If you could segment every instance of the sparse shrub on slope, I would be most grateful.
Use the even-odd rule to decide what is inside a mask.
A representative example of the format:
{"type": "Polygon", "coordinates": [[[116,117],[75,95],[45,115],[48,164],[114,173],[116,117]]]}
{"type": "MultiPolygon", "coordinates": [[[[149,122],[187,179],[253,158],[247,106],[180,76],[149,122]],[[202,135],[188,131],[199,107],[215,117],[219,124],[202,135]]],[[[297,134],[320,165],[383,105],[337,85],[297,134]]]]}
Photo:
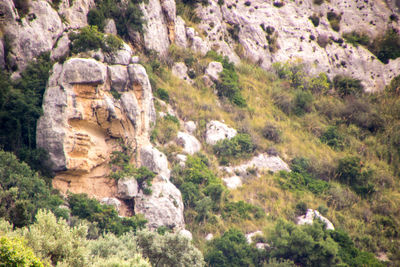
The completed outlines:
{"type": "Polygon", "coordinates": [[[42,267],[44,266],[38,258],[34,254],[31,248],[26,247],[24,240],[21,238],[9,238],[4,236],[0,238],[0,264],[4,266],[10,266],[42,267]]]}
{"type": "Polygon", "coordinates": [[[373,41],[369,47],[369,50],[376,55],[379,60],[386,64],[388,63],[390,59],[395,59],[400,57],[400,36],[397,30],[393,28],[389,28],[383,35],[377,38],[373,41]]]}
{"type": "Polygon", "coordinates": [[[251,136],[248,134],[237,134],[236,136],[230,139],[226,139],[218,141],[216,145],[214,145],[213,150],[217,157],[222,158],[240,158],[244,157],[245,158],[250,156],[254,151],[256,147],[253,143],[251,136]]]}

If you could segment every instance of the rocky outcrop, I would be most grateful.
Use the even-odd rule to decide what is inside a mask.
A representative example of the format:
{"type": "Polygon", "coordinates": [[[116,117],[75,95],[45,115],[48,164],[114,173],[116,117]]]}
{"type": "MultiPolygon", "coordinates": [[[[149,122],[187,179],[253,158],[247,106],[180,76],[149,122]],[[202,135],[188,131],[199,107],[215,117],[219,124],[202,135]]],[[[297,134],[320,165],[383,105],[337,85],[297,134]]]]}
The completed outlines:
{"type": "Polygon", "coordinates": [[[297,224],[300,225],[309,224],[313,224],[313,221],[316,219],[322,221],[325,225],[327,230],[335,230],[334,226],[333,225],[328,219],[323,216],[316,210],[308,209],[306,214],[301,216],[297,217],[297,224]]]}
{"type": "Polygon", "coordinates": [[[194,134],[195,130],[196,132],[197,127],[195,122],[193,121],[187,121],[185,122],[184,123],[184,127],[186,131],[190,134],[194,134]]]}
{"type": "Polygon", "coordinates": [[[213,61],[215,62],[210,62],[208,66],[205,71],[205,74],[209,76],[211,79],[211,80],[215,82],[216,81],[219,79],[219,73],[223,71],[223,67],[221,63],[219,62],[217,62],[213,61]]]}
{"type": "Polygon", "coordinates": [[[115,22],[113,19],[107,19],[105,23],[104,29],[104,33],[110,34],[117,35],[117,30],[115,22]]]}
{"type": "Polygon", "coordinates": [[[145,217],[148,221],[147,226],[151,229],[156,229],[161,226],[167,226],[167,227],[180,229],[184,228],[184,223],[183,210],[184,208],[180,191],[170,182],[160,178],[156,177],[151,188],[152,192],[151,195],[144,194],[140,190],[139,196],[135,198],[135,212],[144,214],[145,217]]]}
{"type": "Polygon", "coordinates": [[[131,199],[137,196],[139,191],[138,183],[137,183],[136,179],[132,177],[131,179],[127,178],[118,180],[118,196],[123,199],[131,199]]]}
{"type": "Polygon", "coordinates": [[[95,0],[70,0],[68,1],[61,1],[58,11],[60,15],[64,18],[66,24],[70,27],[74,29],[83,27],[88,25],[87,22],[87,14],[91,8],[95,8],[95,0]]]}
{"type": "Polygon", "coordinates": [[[115,207],[115,208],[118,212],[121,206],[121,202],[116,198],[111,198],[105,197],[107,198],[102,198],[100,201],[101,204],[109,205],[115,207]]]}
{"type": "Polygon", "coordinates": [[[238,132],[234,129],[221,122],[217,121],[210,121],[206,126],[206,143],[211,145],[215,145],[218,141],[228,138],[229,139],[233,138],[237,133],[238,132]]]}
{"type": "Polygon", "coordinates": [[[179,78],[183,80],[188,82],[189,83],[193,83],[193,82],[188,75],[188,69],[184,62],[178,62],[173,65],[172,70],[173,75],[174,75],[179,78]]]}
{"type": "Polygon", "coordinates": [[[146,167],[150,170],[159,175],[162,179],[167,180],[170,178],[170,171],[168,168],[168,161],[166,156],[158,150],[150,145],[147,146],[143,147],[142,147],[140,151],[140,157],[141,165],[146,167]]]}
{"type": "Polygon", "coordinates": [[[10,46],[12,49],[9,53],[10,60],[19,70],[23,70],[26,67],[27,63],[34,59],[42,53],[51,50],[59,37],[60,37],[64,30],[64,26],[58,14],[47,1],[42,0],[36,1],[31,1],[30,5],[29,14],[23,18],[19,18],[13,3],[11,0],[7,0],[0,5],[1,11],[8,19],[1,22],[5,34],[10,42],[10,46]]]}
{"type": "Polygon", "coordinates": [[[306,64],[312,73],[325,72],[331,77],[338,74],[346,74],[362,80],[367,91],[380,90],[396,75],[400,73],[399,66],[400,60],[396,60],[387,65],[382,63],[366,49],[360,46],[356,47],[343,43],[342,33],[361,30],[374,37],[384,32],[389,25],[399,28],[398,23],[390,21],[391,9],[382,1],[336,1],[325,2],[321,5],[314,4],[312,0],[285,2],[284,6],[279,8],[274,5],[274,1],[237,1],[228,0],[222,5],[218,5],[216,1],[209,1],[210,5],[198,5],[197,14],[202,19],[198,28],[205,33],[207,44],[220,53],[229,57],[231,61],[237,62],[237,55],[234,48],[239,44],[243,48],[240,53],[245,57],[260,65],[268,70],[273,62],[300,61],[306,64]],[[327,18],[328,11],[333,11],[342,16],[339,33],[333,30],[327,18]],[[315,15],[319,16],[319,25],[314,27],[309,17],[315,15]],[[318,43],[318,38],[327,38],[327,45],[321,47],[318,43]]]}
{"type": "Polygon", "coordinates": [[[234,176],[223,178],[222,179],[228,189],[235,189],[241,186],[242,186],[242,181],[241,177],[234,175],[236,176],[234,176]]]}
{"type": "Polygon", "coordinates": [[[50,57],[50,59],[54,61],[58,61],[62,59],[64,59],[68,56],[70,49],[69,50],[70,41],[67,33],[64,33],[59,39],[51,52],[50,57]]]}
{"type": "Polygon", "coordinates": [[[121,100],[114,99],[110,92],[110,75],[107,70],[108,66],[93,59],[73,58],[62,64],[55,64],[53,68],[43,100],[43,116],[39,119],[37,129],[37,145],[47,150],[57,175],[54,180],[54,186],[64,192],[68,190],[74,192],[87,190],[88,194],[110,197],[116,194],[115,182],[108,180],[108,162],[111,152],[119,149],[116,139],[121,138],[134,149],[140,144],[148,143],[148,134],[154,111],[151,89],[146,72],[142,66],[135,64],[120,67],[129,73],[127,83],[124,88],[120,87],[121,100]],[[102,189],[97,190],[99,180],[109,184],[102,189]]]}
{"type": "Polygon", "coordinates": [[[183,152],[192,155],[200,151],[201,147],[201,145],[199,141],[193,136],[187,133],[182,132],[178,132],[176,140],[177,145],[181,146],[183,148],[183,152]]]}

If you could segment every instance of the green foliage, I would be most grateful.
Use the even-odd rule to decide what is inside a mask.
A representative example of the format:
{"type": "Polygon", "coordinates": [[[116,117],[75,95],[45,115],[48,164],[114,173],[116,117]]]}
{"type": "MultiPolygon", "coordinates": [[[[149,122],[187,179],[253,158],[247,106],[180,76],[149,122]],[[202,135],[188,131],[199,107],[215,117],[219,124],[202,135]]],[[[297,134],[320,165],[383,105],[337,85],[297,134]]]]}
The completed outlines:
{"type": "Polygon", "coordinates": [[[2,128],[0,132],[0,146],[6,151],[11,151],[17,154],[24,154],[26,159],[35,169],[47,174],[48,167],[44,162],[47,156],[43,151],[36,150],[36,123],[42,112],[42,100],[52,63],[50,60],[49,53],[45,53],[40,56],[34,61],[30,62],[24,71],[21,72],[21,78],[15,81],[11,81],[8,74],[0,70],[0,124],[2,128]]]}
{"type": "Polygon", "coordinates": [[[179,267],[190,266],[197,267],[204,266],[204,261],[201,252],[192,244],[190,240],[184,237],[179,234],[167,233],[163,235],[148,231],[139,231],[136,236],[137,244],[140,249],[140,251],[144,257],[148,258],[152,265],[153,266],[175,266],[179,267]]]}
{"type": "Polygon", "coordinates": [[[110,232],[119,235],[131,231],[135,231],[143,228],[147,222],[142,215],[136,215],[132,217],[119,217],[117,212],[112,206],[102,205],[95,199],[91,199],[85,194],[70,194],[68,197],[68,201],[71,211],[71,215],[76,216],[81,219],[85,219],[91,222],[96,223],[101,232],[110,232]]]}
{"type": "Polygon", "coordinates": [[[303,266],[333,266],[341,262],[338,254],[339,249],[337,243],[330,237],[329,232],[323,230],[324,226],[320,223],[315,222],[311,225],[297,226],[290,222],[279,220],[276,225],[274,230],[270,231],[268,238],[273,248],[270,253],[272,257],[287,259],[292,260],[298,265],[303,266]]]}
{"type": "Polygon", "coordinates": [[[366,46],[369,45],[370,39],[368,35],[364,33],[359,33],[355,31],[351,31],[353,32],[345,33],[343,35],[344,39],[349,43],[354,45],[356,48],[358,45],[362,45],[366,46]]]}
{"type": "Polygon", "coordinates": [[[346,76],[339,75],[335,76],[333,80],[333,84],[338,93],[341,97],[343,97],[351,95],[358,95],[362,93],[364,89],[363,85],[361,84],[361,80],[356,79],[346,76]]]}
{"type": "Polygon", "coordinates": [[[257,249],[248,244],[246,238],[242,232],[238,230],[233,228],[226,232],[219,238],[214,238],[207,246],[205,254],[205,259],[206,263],[210,266],[232,267],[249,266],[261,266],[265,259],[265,251],[257,249]]]}
{"type": "Polygon", "coordinates": [[[34,254],[31,248],[26,247],[24,240],[20,238],[9,238],[2,236],[4,237],[0,237],[0,266],[16,267],[20,266],[33,267],[42,267],[44,266],[40,261],[34,254]]]}
{"type": "Polygon", "coordinates": [[[346,157],[339,160],[337,170],[337,174],[339,181],[350,186],[355,192],[363,197],[369,196],[375,192],[375,188],[371,180],[374,172],[370,169],[365,169],[359,157],[346,157]]]}
{"type": "Polygon", "coordinates": [[[238,75],[237,75],[234,64],[229,62],[228,58],[224,58],[221,62],[223,66],[223,70],[220,74],[220,78],[216,85],[216,88],[218,92],[218,96],[227,98],[230,102],[240,107],[246,107],[247,104],[240,91],[238,75]]]}
{"type": "Polygon", "coordinates": [[[249,157],[254,151],[256,147],[253,143],[251,136],[248,134],[238,134],[230,139],[226,139],[218,141],[213,148],[214,153],[220,158],[238,158],[249,157]]]}
{"type": "Polygon", "coordinates": [[[130,0],[126,2],[128,3],[123,3],[117,0],[102,0],[96,2],[96,8],[92,9],[88,12],[88,21],[89,25],[96,26],[102,31],[105,25],[105,20],[108,18],[112,19],[115,21],[118,34],[129,40],[129,32],[132,31],[143,33],[143,25],[146,23],[143,19],[143,14],[140,8],[139,4],[143,2],[148,3],[148,1],[138,0],[130,0]]]}
{"type": "Polygon", "coordinates": [[[157,120],[156,125],[151,135],[151,139],[153,142],[156,141],[161,144],[165,144],[172,140],[176,138],[179,128],[180,124],[178,119],[174,116],[173,116],[169,114],[157,120]]]}
{"type": "Polygon", "coordinates": [[[105,52],[114,52],[119,49],[122,45],[122,41],[115,36],[111,35],[104,35],[103,33],[99,32],[97,26],[87,26],[79,29],[79,33],[72,32],[68,35],[71,41],[71,49],[72,53],[78,53],[93,50],[101,49],[105,52]]]}
{"type": "Polygon", "coordinates": [[[341,230],[337,230],[339,231],[334,231],[330,232],[332,239],[339,245],[339,249],[338,254],[344,263],[349,264],[347,265],[351,267],[362,266],[386,266],[378,261],[372,253],[364,252],[361,251],[355,247],[354,242],[350,238],[347,233],[341,230]]]}
{"type": "Polygon", "coordinates": [[[393,94],[398,95],[400,96],[400,74],[392,79],[390,83],[386,88],[387,91],[393,94]]]}
{"type": "Polygon", "coordinates": [[[222,211],[222,218],[225,220],[229,220],[235,222],[237,222],[241,220],[254,220],[260,219],[265,217],[265,213],[263,209],[259,207],[243,201],[239,201],[237,202],[230,202],[225,205],[222,211]]]}
{"type": "Polygon", "coordinates": [[[322,134],[320,138],[321,142],[322,142],[328,145],[334,149],[338,150],[342,150],[343,149],[345,144],[344,141],[344,136],[340,134],[335,126],[329,126],[326,131],[322,134]]]}
{"type": "Polygon", "coordinates": [[[155,94],[157,97],[164,101],[168,103],[170,98],[169,97],[169,92],[162,88],[158,88],[157,90],[156,88],[155,94]]]}
{"type": "Polygon", "coordinates": [[[316,178],[309,172],[310,166],[310,161],[304,158],[294,158],[291,165],[292,171],[290,172],[285,172],[283,171],[278,174],[277,179],[278,183],[283,189],[296,190],[308,190],[315,194],[321,194],[328,190],[330,186],[327,182],[316,178]]]}
{"type": "Polygon", "coordinates": [[[274,142],[274,143],[278,143],[282,142],[282,133],[280,129],[279,129],[275,126],[269,123],[262,129],[262,135],[267,139],[274,142]]]}
{"type": "Polygon", "coordinates": [[[0,188],[2,189],[0,192],[0,217],[10,221],[15,227],[21,227],[31,223],[38,209],[43,208],[47,208],[56,212],[59,210],[58,206],[63,203],[60,197],[51,193],[51,189],[47,186],[44,180],[42,179],[24,163],[19,162],[13,154],[6,152],[0,150],[0,188]]]}
{"type": "Polygon", "coordinates": [[[389,28],[383,35],[377,38],[373,41],[369,47],[369,50],[376,55],[379,60],[386,64],[388,63],[390,59],[395,59],[399,57],[400,57],[400,38],[399,34],[397,30],[393,28],[389,28]]]}
{"type": "Polygon", "coordinates": [[[300,90],[296,92],[294,100],[294,112],[297,116],[301,116],[311,111],[312,107],[313,99],[313,95],[309,92],[300,90]]]}
{"type": "Polygon", "coordinates": [[[340,29],[340,27],[341,15],[338,14],[332,11],[329,11],[327,14],[327,18],[330,23],[331,26],[334,31],[339,31],[340,29]]]}

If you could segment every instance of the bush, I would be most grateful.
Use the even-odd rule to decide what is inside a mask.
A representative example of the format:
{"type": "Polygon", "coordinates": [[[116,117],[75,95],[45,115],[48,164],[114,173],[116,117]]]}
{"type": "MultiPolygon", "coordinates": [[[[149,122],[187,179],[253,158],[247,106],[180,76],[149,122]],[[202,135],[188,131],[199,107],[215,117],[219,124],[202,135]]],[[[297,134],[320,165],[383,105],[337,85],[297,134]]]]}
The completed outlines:
{"type": "Polygon", "coordinates": [[[337,127],[331,126],[321,135],[320,139],[321,141],[322,142],[337,150],[342,150],[344,147],[344,137],[338,132],[337,127]]]}
{"type": "Polygon", "coordinates": [[[19,162],[13,154],[6,152],[0,151],[0,217],[4,218],[12,223],[16,227],[21,227],[29,224],[33,222],[33,219],[38,209],[45,208],[55,211],[59,210],[58,206],[63,203],[62,199],[57,195],[53,195],[50,189],[46,184],[44,180],[42,179],[24,163],[19,162]]]}
{"type": "Polygon", "coordinates": [[[226,203],[226,204],[223,209],[221,214],[223,219],[225,220],[229,220],[233,222],[238,222],[242,220],[253,220],[260,219],[265,217],[265,213],[263,209],[257,206],[247,203],[243,201],[240,201],[236,202],[232,202],[226,203]]]}
{"type": "Polygon", "coordinates": [[[393,94],[398,95],[400,96],[400,75],[398,75],[391,80],[390,84],[386,87],[386,91],[393,94]]]}
{"type": "Polygon", "coordinates": [[[327,13],[327,18],[330,23],[333,30],[335,31],[339,31],[340,29],[340,27],[341,15],[338,14],[332,11],[331,11],[327,13]]]}
{"type": "Polygon", "coordinates": [[[280,130],[275,126],[271,124],[268,124],[263,128],[262,133],[263,137],[269,140],[275,142],[273,143],[278,143],[282,142],[282,137],[281,139],[282,134],[281,130],[280,130]]]}
{"type": "Polygon", "coordinates": [[[294,112],[297,116],[301,116],[311,111],[312,110],[313,96],[310,92],[306,91],[299,90],[298,92],[297,90],[294,100],[294,112]]]}
{"type": "Polygon", "coordinates": [[[179,130],[179,121],[175,116],[169,115],[167,115],[162,118],[158,120],[157,121],[156,126],[152,133],[151,138],[152,141],[156,141],[161,144],[165,144],[172,140],[176,138],[178,130],[179,130]]]}
{"type": "Polygon", "coordinates": [[[167,90],[166,92],[166,90],[162,88],[158,88],[157,90],[156,88],[155,94],[157,97],[166,102],[169,102],[169,94],[167,90]]]}
{"type": "Polygon", "coordinates": [[[362,45],[366,46],[369,45],[370,40],[369,36],[364,33],[359,33],[355,31],[351,31],[353,32],[343,34],[344,39],[349,43],[354,45],[356,48],[358,45],[362,45]]]}
{"type": "Polygon", "coordinates": [[[101,49],[105,52],[113,52],[119,49],[122,45],[122,41],[113,35],[109,35],[105,36],[103,33],[99,32],[97,26],[88,26],[80,29],[78,33],[73,32],[68,35],[71,41],[71,49],[72,53],[78,53],[93,50],[101,49]]]}
{"type": "Polygon", "coordinates": [[[361,80],[356,79],[346,76],[338,75],[336,76],[335,76],[333,80],[333,84],[336,90],[341,97],[343,97],[351,95],[359,95],[363,92],[364,88],[361,82],[361,80]]]}
{"type": "Polygon", "coordinates": [[[400,38],[399,34],[397,30],[393,28],[389,28],[383,35],[377,38],[373,41],[369,47],[370,51],[376,55],[379,60],[386,64],[388,63],[390,59],[395,59],[399,57],[400,57],[400,38]]]}
{"type": "Polygon", "coordinates": [[[31,248],[26,247],[24,240],[19,238],[9,238],[2,236],[4,237],[0,237],[0,261],[1,265],[6,266],[10,266],[42,267],[44,266],[38,258],[34,254],[31,248]]]}
{"type": "Polygon", "coordinates": [[[207,246],[205,254],[205,259],[206,263],[210,266],[232,267],[251,266],[261,266],[265,260],[265,251],[257,249],[248,244],[246,238],[242,232],[236,229],[231,229],[224,233],[221,237],[213,239],[207,246]]]}
{"type": "Polygon", "coordinates": [[[142,215],[136,215],[132,217],[119,217],[117,212],[114,207],[105,205],[101,205],[97,200],[89,198],[86,194],[70,194],[68,197],[68,201],[71,211],[71,215],[76,216],[81,219],[85,219],[91,222],[95,222],[99,228],[101,232],[110,232],[119,235],[131,231],[135,231],[144,228],[146,221],[142,215]]]}
{"type": "Polygon", "coordinates": [[[229,157],[238,158],[245,157],[249,157],[253,153],[255,149],[255,145],[254,145],[250,135],[246,134],[237,134],[236,136],[230,139],[226,139],[218,141],[216,145],[214,145],[213,150],[216,155],[220,158],[229,157]]]}
{"type": "Polygon", "coordinates": [[[372,170],[364,168],[360,158],[356,157],[346,157],[339,160],[337,171],[337,176],[339,181],[350,186],[355,192],[363,197],[369,196],[375,192],[374,184],[371,181],[373,173],[372,170]]]}

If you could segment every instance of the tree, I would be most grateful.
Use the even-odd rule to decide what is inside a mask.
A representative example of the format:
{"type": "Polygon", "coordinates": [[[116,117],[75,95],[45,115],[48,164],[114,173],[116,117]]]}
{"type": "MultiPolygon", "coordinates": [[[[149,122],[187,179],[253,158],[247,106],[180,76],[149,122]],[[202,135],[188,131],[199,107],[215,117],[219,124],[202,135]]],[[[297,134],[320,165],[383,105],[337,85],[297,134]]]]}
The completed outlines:
{"type": "Polygon", "coordinates": [[[44,266],[40,261],[34,254],[31,248],[26,247],[24,240],[21,238],[16,238],[0,237],[0,266],[15,267],[23,266],[30,267],[42,267],[44,266]]]}

